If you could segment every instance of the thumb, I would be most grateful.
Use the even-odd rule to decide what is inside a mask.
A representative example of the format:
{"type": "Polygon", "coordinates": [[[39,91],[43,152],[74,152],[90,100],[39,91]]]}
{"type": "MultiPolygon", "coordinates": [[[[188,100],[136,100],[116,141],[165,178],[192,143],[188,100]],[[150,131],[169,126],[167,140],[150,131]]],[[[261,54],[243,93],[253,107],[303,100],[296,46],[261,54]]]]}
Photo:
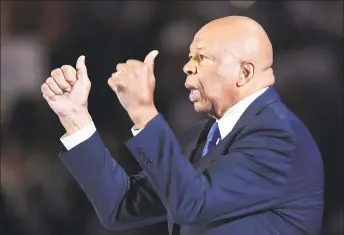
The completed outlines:
{"type": "Polygon", "coordinates": [[[148,65],[149,68],[152,69],[154,68],[154,61],[156,57],[159,53],[157,50],[154,50],[152,51],[145,57],[144,62],[147,66],[148,65]]]}
{"type": "Polygon", "coordinates": [[[76,63],[76,67],[77,75],[78,79],[83,80],[88,80],[87,68],[85,64],[85,56],[83,55],[79,57],[76,63]]]}

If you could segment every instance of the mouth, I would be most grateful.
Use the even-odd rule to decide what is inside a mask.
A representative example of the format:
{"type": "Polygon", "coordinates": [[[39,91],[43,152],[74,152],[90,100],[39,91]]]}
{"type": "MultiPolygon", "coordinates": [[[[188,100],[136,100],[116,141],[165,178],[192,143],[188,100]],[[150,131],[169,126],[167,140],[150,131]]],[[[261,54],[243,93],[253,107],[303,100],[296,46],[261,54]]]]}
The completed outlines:
{"type": "Polygon", "coordinates": [[[191,88],[190,91],[189,98],[191,102],[194,102],[199,98],[200,94],[200,90],[197,88],[191,88]]]}

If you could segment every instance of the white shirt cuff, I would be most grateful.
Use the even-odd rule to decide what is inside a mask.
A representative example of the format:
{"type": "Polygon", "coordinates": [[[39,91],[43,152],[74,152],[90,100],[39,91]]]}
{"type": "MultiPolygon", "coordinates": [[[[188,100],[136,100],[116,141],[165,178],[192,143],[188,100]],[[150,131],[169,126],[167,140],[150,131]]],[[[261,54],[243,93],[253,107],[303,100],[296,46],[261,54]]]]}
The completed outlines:
{"type": "Polygon", "coordinates": [[[63,135],[60,139],[60,140],[63,144],[67,150],[69,150],[83,142],[88,139],[95,133],[96,129],[96,128],[93,122],[89,123],[89,124],[79,131],[69,136],[63,135]]]}
{"type": "Polygon", "coordinates": [[[133,135],[135,136],[139,134],[142,129],[143,131],[143,128],[139,129],[137,129],[134,127],[132,127],[131,130],[133,135]]]}

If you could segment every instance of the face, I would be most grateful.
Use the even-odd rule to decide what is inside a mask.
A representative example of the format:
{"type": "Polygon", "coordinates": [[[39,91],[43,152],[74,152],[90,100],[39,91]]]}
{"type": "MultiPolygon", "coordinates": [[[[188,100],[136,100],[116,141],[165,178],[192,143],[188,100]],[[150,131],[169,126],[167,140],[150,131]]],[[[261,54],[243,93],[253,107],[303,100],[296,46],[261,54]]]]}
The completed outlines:
{"type": "Polygon", "coordinates": [[[237,87],[236,83],[240,70],[240,62],[235,56],[230,53],[230,46],[228,40],[221,40],[222,37],[216,32],[210,32],[206,30],[197,33],[190,47],[190,53],[188,62],[183,69],[187,76],[185,84],[186,88],[190,90],[189,100],[194,103],[194,109],[198,112],[205,112],[218,118],[222,116],[225,111],[232,105],[236,97],[237,91],[237,87]]]}

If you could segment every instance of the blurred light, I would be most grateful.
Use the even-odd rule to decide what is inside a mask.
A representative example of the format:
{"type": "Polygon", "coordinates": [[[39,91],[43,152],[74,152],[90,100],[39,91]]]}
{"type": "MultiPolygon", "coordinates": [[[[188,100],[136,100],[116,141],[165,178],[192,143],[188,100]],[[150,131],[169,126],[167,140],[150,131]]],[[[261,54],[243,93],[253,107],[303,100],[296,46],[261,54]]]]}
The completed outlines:
{"type": "MultiPolygon", "coordinates": [[[[41,98],[40,92],[40,88],[42,80],[45,76],[45,71],[47,67],[48,56],[47,51],[43,42],[39,37],[34,36],[18,37],[1,35],[1,100],[2,112],[6,107],[10,108],[17,100],[23,97],[41,98]]],[[[6,113],[1,113],[2,117],[3,118],[6,113]]]]}
{"type": "Polygon", "coordinates": [[[197,29],[196,28],[190,21],[178,21],[176,22],[172,22],[168,25],[161,31],[160,38],[160,42],[163,46],[161,47],[168,53],[172,55],[177,55],[175,54],[183,53],[187,54],[188,52],[188,48],[197,29]]]}
{"type": "Polygon", "coordinates": [[[323,2],[303,1],[297,2],[291,1],[289,2],[285,2],[285,6],[286,10],[289,15],[288,20],[290,20],[294,25],[300,29],[307,29],[305,30],[313,29],[325,32],[329,34],[334,36],[343,37],[343,2],[339,1],[323,2]]]}
{"type": "Polygon", "coordinates": [[[87,6],[93,16],[105,21],[113,21],[119,18],[118,17],[118,16],[121,12],[122,7],[123,3],[121,2],[113,1],[115,2],[103,2],[89,1],[91,2],[87,2],[87,6]]]}
{"type": "Polygon", "coordinates": [[[275,74],[278,74],[276,81],[277,84],[281,85],[281,87],[286,86],[303,86],[312,85],[312,89],[316,89],[318,88],[323,89],[328,86],[329,87],[335,85],[336,79],[332,79],[335,75],[335,69],[336,59],[334,54],[329,48],[321,46],[311,46],[306,48],[286,52],[281,55],[277,55],[275,60],[276,62],[274,66],[275,74]]]}
{"type": "Polygon", "coordinates": [[[212,20],[216,18],[224,17],[232,14],[233,7],[231,5],[229,1],[200,1],[198,2],[197,2],[195,7],[200,15],[204,17],[208,20],[212,20]]]}
{"type": "Polygon", "coordinates": [[[246,9],[252,6],[257,2],[255,1],[229,1],[231,5],[233,5],[235,7],[239,8],[246,9]]]}
{"type": "Polygon", "coordinates": [[[147,2],[131,1],[127,1],[129,2],[125,2],[125,4],[123,7],[122,15],[122,19],[126,26],[133,26],[137,27],[147,23],[152,19],[156,6],[156,2],[147,2]]]}

